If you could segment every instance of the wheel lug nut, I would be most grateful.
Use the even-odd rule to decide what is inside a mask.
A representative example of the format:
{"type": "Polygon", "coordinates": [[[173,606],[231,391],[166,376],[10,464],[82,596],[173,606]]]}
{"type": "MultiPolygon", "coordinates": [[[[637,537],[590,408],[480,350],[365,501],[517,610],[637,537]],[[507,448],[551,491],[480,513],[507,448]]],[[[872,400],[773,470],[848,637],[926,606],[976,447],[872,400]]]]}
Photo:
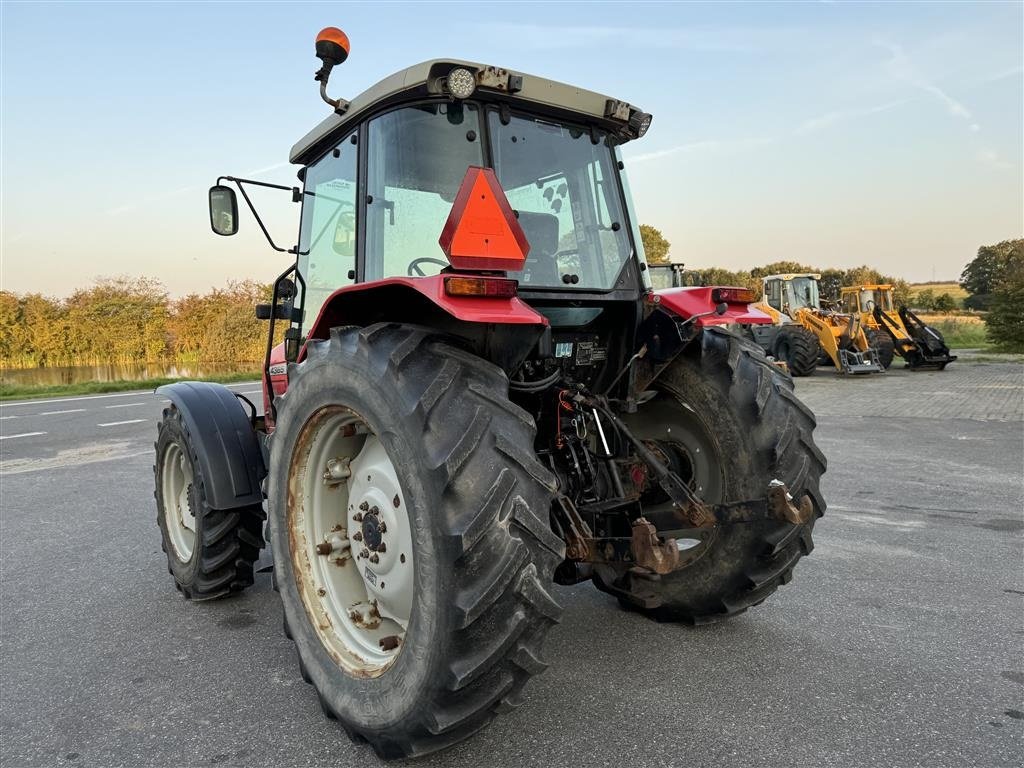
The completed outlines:
{"type": "Polygon", "coordinates": [[[363,548],[359,556],[362,558],[368,558],[369,556],[369,551],[367,548],[363,548]]]}
{"type": "Polygon", "coordinates": [[[375,505],[369,510],[371,514],[378,515],[379,515],[380,510],[378,509],[380,508],[375,505]]]}
{"type": "Polygon", "coordinates": [[[370,562],[375,564],[379,562],[379,556],[376,552],[369,557],[370,562]]]}
{"type": "Polygon", "coordinates": [[[379,530],[381,534],[383,534],[387,532],[386,522],[381,521],[379,524],[379,530]]]}
{"type": "Polygon", "coordinates": [[[361,532],[358,531],[354,533],[353,534],[352,538],[356,541],[361,541],[363,540],[363,536],[361,532]]]}
{"type": "Polygon", "coordinates": [[[359,513],[357,513],[352,519],[356,522],[362,522],[364,518],[363,519],[363,514],[359,513]]]}
{"type": "Polygon", "coordinates": [[[333,549],[332,545],[327,542],[323,542],[316,545],[316,551],[318,555],[326,556],[326,555],[330,554],[333,549]]]}
{"type": "Polygon", "coordinates": [[[377,548],[377,552],[381,553],[382,554],[386,552],[386,544],[382,541],[377,548]]]}
{"type": "Polygon", "coordinates": [[[368,502],[364,501],[359,505],[359,509],[364,512],[368,510],[369,506],[368,502]]]}

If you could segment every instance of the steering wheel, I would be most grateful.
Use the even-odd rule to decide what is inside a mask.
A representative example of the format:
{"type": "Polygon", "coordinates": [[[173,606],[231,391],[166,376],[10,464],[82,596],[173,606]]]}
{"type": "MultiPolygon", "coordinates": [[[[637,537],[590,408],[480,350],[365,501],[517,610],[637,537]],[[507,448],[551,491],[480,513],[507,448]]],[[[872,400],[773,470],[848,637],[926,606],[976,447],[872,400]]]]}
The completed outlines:
{"type": "Polygon", "coordinates": [[[448,266],[448,262],[439,259],[428,257],[417,258],[410,262],[407,268],[407,276],[426,276],[426,273],[421,269],[420,265],[424,263],[428,263],[437,265],[443,268],[448,266]]]}

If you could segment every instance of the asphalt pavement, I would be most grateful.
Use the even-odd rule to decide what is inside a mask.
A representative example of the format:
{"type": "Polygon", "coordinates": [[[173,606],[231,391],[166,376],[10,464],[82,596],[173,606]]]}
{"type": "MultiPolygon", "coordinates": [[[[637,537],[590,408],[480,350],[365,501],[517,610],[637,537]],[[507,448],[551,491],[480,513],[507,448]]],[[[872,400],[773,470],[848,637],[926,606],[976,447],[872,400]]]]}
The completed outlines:
{"type": "MultiPolygon", "coordinates": [[[[1020,766],[1024,752],[1024,365],[957,362],[944,372],[892,372],[848,381],[824,370],[796,387],[818,416],[817,441],[830,460],[823,487],[830,508],[815,530],[816,550],[797,567],[792,581],[762,605],[730,621],[698,628],[656,623],[618,609],[616,602],[586,585],[554,589],[567,610],[546,644],[550,669],[527,686],[524,705],[453,750],[417,762],[423,766],[930,766],[1020,766]]],[[[281,634],[281,607],[265,572],[242,597],[208,604],[187,604],[175,590],[160,547],[152,489],[152,447],[163,399],[152,392],[0,403],[0,763],[4,766],[379,766],[370,749],[350,743],[338,725],[323,718],[312,689],[300,680],[292,643],[281,634]]],[[[254,396],[259,385],[242,383],[232,388],[254,396]]]]}

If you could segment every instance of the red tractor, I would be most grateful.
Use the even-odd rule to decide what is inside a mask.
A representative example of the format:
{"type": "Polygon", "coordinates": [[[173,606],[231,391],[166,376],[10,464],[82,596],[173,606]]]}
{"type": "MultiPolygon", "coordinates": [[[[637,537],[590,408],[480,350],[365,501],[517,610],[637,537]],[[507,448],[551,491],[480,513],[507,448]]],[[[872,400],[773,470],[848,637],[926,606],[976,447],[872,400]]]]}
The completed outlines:
{"type": "MultiPolygon", "coordinates": [[[[326,96],[330,68],[347,58],[348,40],[331,27],[317,38],[321,92],[334,112],[291,149],[302,187],[288,190],[302,209],[294,261],[274,284],[273,302],[255,309],[270,324],[262,410],[216,383],[178,383],[159,389],[171,402],[160,425],[155,468],[158,517],[171,575],[187,600],[219,599],[250,586],[266,528],[287,634],[295,643],[301,676],[314,686],[325,713],[385,758],[415,756],[454,744],[522,700],[524,683],[545,668],[541,643],[561,613],[552,585],[591,581],[627,608],[659,619],[696,623],[728,618],[766,600],[812,548],[812,526],[825,507],[818,485],[826,461],[813,442],[814,416],[795,396],[791,379],[729,325],[770,322],[745,289],[700,287],[652,291],[620,154],[621,145],[644,136],[652,117],[628,103],[563,84],[487,65],[453,60],[428,61],[392,75],[349,103],[326,96]]],[[[239,224],[236,187],[275,248],[245,189],[252,181],[224,176],[210,192],[212,229],[219,235],[235,234],[239,224]]]]}

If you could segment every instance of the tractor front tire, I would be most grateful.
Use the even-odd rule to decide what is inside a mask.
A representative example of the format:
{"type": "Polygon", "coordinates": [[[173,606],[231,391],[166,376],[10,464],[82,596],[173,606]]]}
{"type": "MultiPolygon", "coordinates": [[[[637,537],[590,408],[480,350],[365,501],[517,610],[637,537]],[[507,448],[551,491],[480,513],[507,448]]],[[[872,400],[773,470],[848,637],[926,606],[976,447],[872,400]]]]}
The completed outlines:
{"type": "Polygon", "coordinates": [[[303,678],[314,686],[325,715],[338,720],[353,740],[367,741],[381,758],[413,758],[452,745],[484,727],[494,716],[519,702],[526,681],[546,668],[541,656],[542,641],[562,612],[550,593],[553,572],[564,556],[564,543],[549,529],[548,516],[556,480],[534,455],[535,425],[531,417],[508,400],[508,379],[499,368],[438,338],[428,329],[384,323],[365,328],[332,329],[329,340],[309,342],[306,360],[290,367],[288,391],[278,400],[276,428],[272,438],[269,483],[271,541],[286,633],[294,641],[303,678]]]}
{"type": "Polygon", "coordinates": [[[619,597],[621,604],[660,620],[705,623],[738,614],[763,601],[781,585],[789,582],[795,563],[811,551],[813,522],[826,509],[818,484],[827,462],[811,438],[815,423],[813,413],[794,396],[792,379],[769,362],[759,347],[727,331],[710,328],[649,386],[660,393],[625,421],[640,439],[657,441],[670,454],[686,457],[677,462],[688,469],[687,477],[695,493],[711,504],[764,498],[773,479],[784,482],[797,505],[808,496],[814,511],[808,523],[797,525],[772,518],[721,526],[694,551],[696,559],[682,568],[659,577],[644,574],[635,569],[596,568],[596,586],[619,597]]]}
{"type": "Polygon", "coordinates": [[[178,409],[173,404],[164,409],[155,445],[156,461],[154,466],[157,519],[170,572],[184,597],[194,601],[210,600],[236,593],[254,584],[253,567],[264,545],[263,532],[264,511],[260,504],[225,510],[212,509],[207,499],[206,484],[190,435],[178,409]]]}
{"type": "Polygon", "coordinates": [[[822,349],[817,337],[812,331],[800,325],[794,324],[781,326],[776,336],[773,347],[773,356],[778,360],[785,362],[792,376],[797,377],[813,375],[822,354],[822,349]]]}
{"type": "Polygon", "coordinates": [[[868,329],[866,333],[868,341],[870,347],[876,350],[880,363],[885,369],[889,369],[894,359],[895,353],[895,345],[892,338],[884,330],[878,329],[868,329]]]}

